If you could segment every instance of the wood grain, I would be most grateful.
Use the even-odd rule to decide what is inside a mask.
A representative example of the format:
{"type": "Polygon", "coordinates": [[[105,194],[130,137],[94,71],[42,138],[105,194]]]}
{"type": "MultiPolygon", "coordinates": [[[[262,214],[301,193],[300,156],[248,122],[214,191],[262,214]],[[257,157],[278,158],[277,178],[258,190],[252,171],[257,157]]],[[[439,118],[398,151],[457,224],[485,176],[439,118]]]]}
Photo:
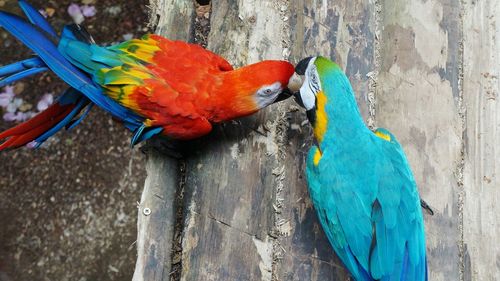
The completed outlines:
{"type": "MultiPolygon", "coordinates": [[[[309,55],[323,55],[336,61],[344,68],[355,90],[361,111],[368,124],[387,128],[397,136],[407,154],[422,196],[437,213],[433,216],[425,215],[430,280],[495,280],[500,278],[499,224],[497,220],[497,203],[500,198],[498,172],[498,109],[500,50],[497,16],[500,12],[500,0],[471,1],[427,0],[328,1],[324,0],[273,1],[259,0],[239,1],[213,0],[212,26],[208,47],[238,66],[264,59],[289,59],[295,62],[309,55]]],[[[303,114],[290,100],[239,122],[217,126],[210,136],[189,144],[191,152],[187,159],[187,174],[182,245],[182,267],[181,280],[345,280],[349,276],[335,256],[318,223],[308,195],[304,175],[304,160],[311,141],[311,133],[303,114]]],[[[192,17],[173,19],[173,10],[193,12],[183,6],[188,2],[164,0],[152,12],[159,15],[160,31],[173,30],[173,36],[192,31],[192,17]]],[[[149,162],[154,166],[162,167],[160,162],[149,162]]],[[[168,232],[162,239],[170,239],[168,232]]]]}
{"type": "MultiPolygon", "coordinates": [[[[175,202],[176,194],[179,184],[179,170],[178,161],[167,156],[162,155],[154,150],[148,150],[147,155],[148,159],[146,168],[147,174],[145,185],[138,208],[138,232],[137,245],[138,255],[133,280],[138,281],[146,280],[151,281],[170,280],[173,238],[176,219],[176,211],[177,203],[175,202]]],[[[152,9],[151,14],[153,24],[157,24],[156,33],[171,39],[188,41],[192,40],[192,30],[194,23],[194,2],[181,0],[151,0],[152,9]]]]}
{"type": "Polygon", "coordinates": [[[399,140],[407,155],[422,197],[433,207],[436,213],[433,217],[425,215],[429,270],[429,280],[459,280],[460,273],[458,244],[461,239],[459,224],[460,209],[458,200],[460,191],[455,173],[458,169],[461,161],[462,129],[458,100],[460,95],[458,84],[459,52],[460,29],[458,16],[460,9],[457,1],[440,1],[434,0],[422,1],[404,0],[400,1],[382,0],[382,8],[380,47],[381,67],[377,83],[377,94],[376,125],[389,129],[399,140]]]}
{"type": "Polygon", "coordinates": [[[500,138],[500,101],[498,96],[500,91],[500,40],[500,24],[498,16],[500,12],[500,1],[496,0],[480,1],[467,0],[464,7],[464,69],[464,91],[463,98],[466,109],[467,117],[465,136],[465,155],[464,184],[465,194],[463,220],[464,246],[464,280],[480,280],[491,281],[500,279],[500,223],[498,222],[500,209],[500,151],[498,147],[500,138]]]}

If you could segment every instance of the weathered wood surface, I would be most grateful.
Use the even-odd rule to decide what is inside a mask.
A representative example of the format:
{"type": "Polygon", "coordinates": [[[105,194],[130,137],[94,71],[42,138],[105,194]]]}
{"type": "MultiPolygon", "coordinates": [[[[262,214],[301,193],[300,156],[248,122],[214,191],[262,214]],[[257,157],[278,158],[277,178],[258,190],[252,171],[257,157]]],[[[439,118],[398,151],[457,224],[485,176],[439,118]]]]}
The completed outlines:
{"type": "MultiPolygon", "coordinates": [[[[176,219],[176,212],[177,202],[175,202],[176,194],[179,184],[179,168],[177,160],[164,156],[153,150],[147,150],[147,176],[144,189],[138,207],[138,230],[137,247],[138,255],[133,278],[134,281],[151,280],[170,280],[173,238],[176,219]]],[[[162,0],[158,1],[151,1],[153,22],[158,19],[156,32],[171,39],[188,41],[192,40],[192,35],[194,8],[192,1],[178,0],[162,0]]]]}
{"type": "Polygon", "coordinates": [[[500,225],[499,221],[500,201],[500,148],[500,102],[499,98],[500,86],[500,17],[500,1],[496,0],[478,1],[467,0],[464,7],[464,92],[463,97],[466,108],[465,155],[464,184],[465,197],[463,214],[464,252],[464,280],[482,280],[487,281],[500,280],[500,225]]]}
{"type": "Polygon", "coordinates": [[[459,197],[460,189],[456,174],[461,162],[462,124],[459,112],[460,96],[458,81],[460,29],[458,16],[460,9],[458,1],[448,1],[432,0],[425,1],[403,0],[398,1],[382,0],[381,5],[380,68],[377,83],[377,94],[376,125],[390,130],[402,144],[414,173],[421,195],[435,210],[435,216],[425,216],[429,268],[430,270],[429,280],[459,280],[460,275],[459,244],[461,239],[459,197]]]}
{"type": "MultiPolygon", "coordinates": [[[[499,227],[495,203],[500,200],[496,175],[498,167],[497,128],[500,121],[496,114],[498,107],[499,27],[495,17],[500,11],[499,0],[472,1],[432,0],[329,1],[325,0],[273,1],[260,0],[242,1],[216,0],[212,4],[212,25],[208,48],[222,55],[237,66],[265,59],[289,59],[295,62],[306,56],[320,54],[336,60],[346,71],[354,87],[362,114],[369,124],[389,129],[396,135],[406,151],[422,196],[437,213],[433,216],[425,216],[430,273],[429,280],[495,280],[500,278],[499,227]]],[[[193,153],[187,157],[187,180],[185,185],[181,280],[346,280],[348,275],[334,255],[318,223],[308,195],[304,177],[304,159],[311,140],[309,126],[302,126],[304,117],[291,100],[234,124],[218,125],[210,136],[191,144],[193,153]],[[249,128],[258,128],[259,133],[249,128]]],[[[160,9],[159,16],[173,11],[160,9]]]]}

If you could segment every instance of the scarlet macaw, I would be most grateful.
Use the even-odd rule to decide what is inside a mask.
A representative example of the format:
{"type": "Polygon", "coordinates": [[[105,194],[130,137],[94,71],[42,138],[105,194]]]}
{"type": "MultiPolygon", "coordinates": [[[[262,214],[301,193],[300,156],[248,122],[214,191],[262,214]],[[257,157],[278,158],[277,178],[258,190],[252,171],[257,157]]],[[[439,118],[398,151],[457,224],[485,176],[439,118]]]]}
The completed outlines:
{"type": "Polygon", "coordinates": [[[64,127],[72,127],[79,123],[94,104],[108,111],[134,133],[132,140],[133,145],[158,134],[175,139],[187,140],[199,137],[210,132],[214,123],[249,115],[277,101],[289,96],[287,86],[294,70],[289,62],[268,60],[235,69],[223,58],[194,44],[169,40],[158,35],[148,35],[108,47],[101,47],[95,44],[90,35],[78,25],[66,26],[60,37],[37,10],[23,0],[18,2],[31,23],[6,12],[0,12],[0,25],[34,51],[38,56],[0,68],[0,86],[6,85],[22,78],[50,69],[71,86],[53,105],[30,120],[0,134],[0,140],[5,140],[0,146],[0,150],[17,147],[33,141],[38,145],[64,127]],[[78,114],[85,109],[84,114],[78,114]]]}
{"type": "Polygon", "coordinates": [[[311,198],[322,226],[334,250],[355,279],[359,281],[372,280],[427,280],[427,271],[424,223],[417,187],[406,157],[396,138],[386,129],[377,129],[374,133],[366,127],[361,116],[349,81],[338,65],[323,57],[313,57],[302,60],[296,67],[297,74],[304,75],[304,83],[295,97],[298,103],[306,109],[308,118],[313,128],[315,142],[309,152],[306,168],[307,181],[311,198]]]}

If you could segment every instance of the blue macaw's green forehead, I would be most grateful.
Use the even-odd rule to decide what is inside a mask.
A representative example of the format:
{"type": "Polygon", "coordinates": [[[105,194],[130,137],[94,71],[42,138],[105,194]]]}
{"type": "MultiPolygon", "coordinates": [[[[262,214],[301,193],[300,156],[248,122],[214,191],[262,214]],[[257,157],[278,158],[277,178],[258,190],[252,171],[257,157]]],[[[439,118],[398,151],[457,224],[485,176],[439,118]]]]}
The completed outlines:
{"type": "Polygon", "coordinates": [[[314,63],[320,76],[326,75],[329,73],[342,70],[339,65],[324,57],[320,56],[318,56],[315,61],[314,63]]]}

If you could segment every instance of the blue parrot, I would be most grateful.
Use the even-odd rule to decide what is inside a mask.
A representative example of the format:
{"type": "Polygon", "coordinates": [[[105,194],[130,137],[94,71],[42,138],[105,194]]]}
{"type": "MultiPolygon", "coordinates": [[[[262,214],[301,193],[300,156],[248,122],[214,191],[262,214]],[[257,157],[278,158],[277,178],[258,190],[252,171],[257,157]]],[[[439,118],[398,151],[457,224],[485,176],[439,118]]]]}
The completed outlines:
{"type": "Polygon", "coordinates": [[[300,91],[295,94],[295,100],[306,109],[307,116],[313,128],[315,142],[308,155],[306,169],[307,180],[311,198],[321,224],[334,250],[355,279],[359,281],[372,280],[427,280],[427,266],[423,216],[417,186],[402,148],[394,136],[386,129],[377,129],[374,133],[366,127],[360,114],[349,80],[338,65],[323,57],[308,57],[295,66],[296,75],[304,76],[300,91]]]}

